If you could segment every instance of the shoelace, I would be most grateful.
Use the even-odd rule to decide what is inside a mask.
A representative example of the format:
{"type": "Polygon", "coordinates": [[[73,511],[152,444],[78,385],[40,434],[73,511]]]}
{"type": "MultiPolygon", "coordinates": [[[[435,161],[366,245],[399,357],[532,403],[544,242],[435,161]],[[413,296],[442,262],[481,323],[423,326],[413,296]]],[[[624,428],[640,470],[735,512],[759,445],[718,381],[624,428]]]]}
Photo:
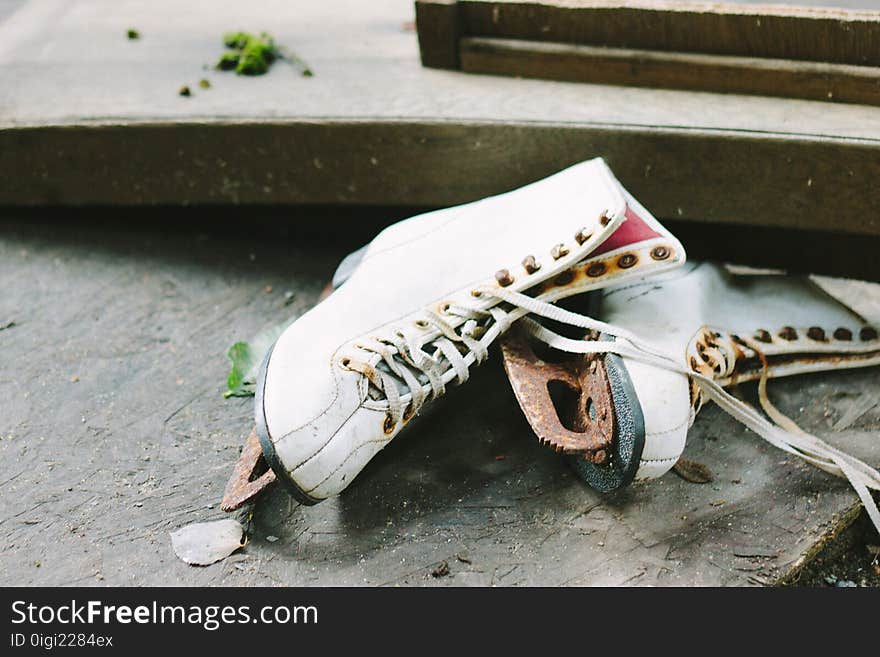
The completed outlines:
{"type": "Polygon", "coordinates": [[[468,380],[471,365],[482,363],[488,356],[488,348],[498,335],[506,331],[512,320],[508,312],[497,306],[484,310],[451,304],[444,310],[449,319],[433,311],[426,311],[421,322],[423,330],[416,333],[400,330],[385,339],[369,338],[355,346],[362,351],[377,354],[388,371],[384,371],[366,361],[355,358],[347,358],[344,367],[362,373],[378,391],[384,395],[387,401],[388,422],[393,426],[419,412],[428,399],[434,399],[446,393],[446,385],[454,378],[459,385],[468,380]],[[457,317],[464,320],[458,333],[450,320],[457,317]],[[432,327],[440,332],[440,337],[425,336],[425,331],[432,327]],[[397,381],[404,382],[410,394],[401,394],[397,381]],[[435,348],[430,354],[423,349],[430,344],[435,348]],[[422,383],[419,374],[428,382],[422,383]],[[460,344],[464,354],[459,349],[460,344]]]}
{"type": "Polygon", "coordinates": [[[762,360],[763,369],[758,388],[761,406],[772,422],[751,405],[731,395],[713,379],[688,368],[677,359],[652,346],[628,330],[578,314],[525,294],[504,289],[485,287],[478,291],[508,305],[508,310],[497,306],[484,310],[455,306],[447,307],[446,314],[466,320],[458,333],[448,320],[430,311],[423,322],[426,328],[432,326],[440,332],[440,337],[433,338],[400,332],[386,341],[373,339],[358,346],[364,351],[377,353],[388,370],[405,383],[411,393],[400,395],[394,376],[360,360],[350,359],[346,366],[365,375],[387,398],[389,419],[394,427],[401,418],[406,419],[419,411],[427,400],[445,394],[445,384],[456,378],[459,384],[468,379],[470,366],[484,361],[488,353],[488,346],[518,318],[529,334],[551,348],[571,353],[614,353],[685,375],[696,381],[704,395],[752,431],[773,445],[825,471],[848,480],[858,495],[875,527],[880,533],[880,513],[869,489],[880,490],[880,471],[803,430],[774,406],[767,395],[768,368],[759,345],[748,343],[762,360]],[[554,332],[525,315],[535,315],[564,324],[613,336],[616,340],[588,341],[571,339],[554,332]],[[423,384],[411,368],[423,374],[429,383],[423,384]],[[431,355],[422,349],[429,344],[435,345],[431,355]],[[461,353],[456,345],[463,345],[465,353],[461,353]]]}

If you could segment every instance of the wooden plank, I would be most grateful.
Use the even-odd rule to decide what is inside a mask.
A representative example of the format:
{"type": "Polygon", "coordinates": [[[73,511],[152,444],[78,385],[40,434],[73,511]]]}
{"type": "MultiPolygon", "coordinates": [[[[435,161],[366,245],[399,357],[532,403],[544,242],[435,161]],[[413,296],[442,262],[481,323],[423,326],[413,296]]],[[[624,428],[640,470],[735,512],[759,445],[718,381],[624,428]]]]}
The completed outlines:
{"type": "Polygon", "coordinates": [[[443,206],[477,199],[522,185],[583,159],[603,155],[624,184],[658,216],[690,221],[880,235],[880,186],[880,141],[807,137],[783,133],[771,134],[595,124],[539,124],[527,122],[371,121],[293,121],[137,123],[0,129],[0,205],[215,204],[342,204],[443,206]],[[260,153],[259,166],[254,166],[253,153],[260,153]]]}
{"type": "Polygon", "coordinates": [[[622,179],[658,216],[693,222],[775,226],[863,235],[878,234],[880,107],[464,75],[421,67],[409,0],[390,0],[370,6],[356,0],[309,4],[288,15],[266,0],[241,3],[218,0],[217,11],[184,13],[174,0],[120,0],[110,7],[100,0],[79,0],[73,12],[65,2],[30,0],[0,25],[0,88],[16,90],[0,96],[0,203],[7,205],[136,205],[311,204],[443,206],[507,190],[587,157],[605,156],[622,179]],[[273,35],[307,61],[316,75],[307,79],[282,63],[260,78],[243,78],[202,68],[222,50],[218,37],[231,25],[272,25],[273,35]],[[142,39],[133,43],[124,37],[128,24],[141,29],[142,39]],[[175,92],[186,81],[195,91],[190,99],[175,92]],[[195,85],[200,77],[209,77],[213,88],[203,91],[195,85]],[[175,30],[168,30],[168,16],[175,16],[175,30]]]}
{"type": "Polygon", "coordinates": [[[437,68],[458,69],[459,65],[458,42],[460,34],[460,25],[457,0],[440,0],[432,2],[415,2],[416,21],[421,61],[424,66],[437,68]]]}
{"type": "Polygon", "coordinates": [[[858,65],[880,65],[880,12],[856,10],[721,3],[695,3],[676,0],[583,0],[544,0],[540,2],[509,0],[459,0],[463,35],[548,41],[620,48],[790,59],[858,65]]]}
{"type": "Polygon", "coordinates": [[[597,47],[534,41],[477,37],[459,39],[461,69],[467,72],[619,85],[775,96],[850,103],[880,104],[880,67],[857,66],[772,59],[597,47]]]}

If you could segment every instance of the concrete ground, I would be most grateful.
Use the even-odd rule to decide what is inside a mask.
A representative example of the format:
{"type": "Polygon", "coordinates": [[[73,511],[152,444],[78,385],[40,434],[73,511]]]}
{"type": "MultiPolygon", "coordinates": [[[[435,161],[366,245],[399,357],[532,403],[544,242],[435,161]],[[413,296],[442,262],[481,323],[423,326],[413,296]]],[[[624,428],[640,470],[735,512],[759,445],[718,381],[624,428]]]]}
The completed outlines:
{"type": "MultiPolygon", "coordinates": [[[[711,484],[690,484],[673,474],[608,498],[585,488],[557,455],[539,446],[523,420],[496,357],[379,455],[344,494],[314,507],[300,507],[280,489],[273,490],[256,506],[249,545],[227,560],[205,568],[187,566],[174,557],[167,532],[192,522],[223,517],[218,504],[240,445],[252,425],[250,399],[223,399],[229,345],[313,304],[339,258],[372,234],[377,221],[397,218],[394,213],[288,209],[256,218],[244,210],[6,212],[0,224],[0,398],[0,525],[6,537],[0,562],[2,585],[518,585],[603,584],[748,585],[773,583],[790,576],[857,514],[856,497],[845,483],[774,450],[713,407],[703,411],[691,433],[685,455],[710,467],[716,478],[711,484]],[[445,560],[449,575],[431,576],[445,560]],[[302,226],[325,226],[305,233],[302,226]]],[[[876,370],[815,375],[772,384],[773,399],[806,428],[876,464],[880,410],[876,370]]],[[[861,286],[856,297],[880,302],[875,287],[861,286]]]]}
{"type": "MultiPolygon", "coordinates": [[[[314,507],[301,507],[276,488],[255,507],[248,546],[227,560],[205,568],[186,566],[172,552],[168,532],[192,522],[223,517],[218,507],[227,477],[252,424],[251,399],[223,399],[229,346],[312,306],[341,256],[369,239],[379,224],[401,217],[401,211],[148,208],[157,198],[141,188],[125,188],[128,200],[115,210],[0,210],[0,526],[6,538],[0,552],[0,585],[653,585],[758,585],[797,580],[826,583],[814,555],[827,546],[865,550],[846,528],[859,513],[856,497],[845,483],[785,456],[712,407],[700,413],[685,454],[711,468],[713,483],[691,484],[672,474],[609,498],[585,488],[558,456],[538,445],[519,411],[496,357],[379,455],[343,495],[314,507]]],[[[217,35],[238,22],[282,12],[286,2],[222,3],[222,12],[181,11],[178,3],[0,0],[4,87],[16,93],[0,94],[0,130],[24,126],[92,126],[239,119],[339,117],[592,122],[617,122],[622,105],[635,125],[699,125],[708,130],[788,131],[821,136],[832,123],[849,139],[874,139],[880,118],[872,108],[756,98],[739,99],[746,111],[730,112],[728,98],[609,87],[597,96],[581,85],[471,77],[419,67],[408,0],[370,5],[339,0],[331,7],[304,4],[277,24],[278,37],[293,44],[316,70],[314,79],[279,76],[245,81],[203,70],[218,52],[217,35]],[[182,99],[175,90],[208,74],[213,90],[182,99]],[[130,25],[146,34],[136,45],[122,38],[130,25]]],[[[880,398],[875,370],[814,375],[771,385],[773,400],[804,427],[877,465],[880,398]]],[[[879,288],[849,283],[836,286],[876,320],[880,319],[879,288]]],[[[264,185],[240,175],[278,202],[289,203],[296,186],[264,185]]],[[[233,174],[214,201],[236,203],[241,181],[233,174]]],[[[192,171],[168,169],[182,181],[173,202],[185,206],[192,171]]],[[[830,4],[874,8],[875,0],[841,0],[830,4]]],[[[65,162],[64,173],[74,190],[80,171],[65,162]]],[[[148,145],[122,140],[135,155],[148,145]]],[[[49,189],[65,182],[46,174],[49,189]]],[[[100,173],[113,188],[111,166],[100,173]]],[[[858,563],[844,576],[858,578],[858,563]]]]}

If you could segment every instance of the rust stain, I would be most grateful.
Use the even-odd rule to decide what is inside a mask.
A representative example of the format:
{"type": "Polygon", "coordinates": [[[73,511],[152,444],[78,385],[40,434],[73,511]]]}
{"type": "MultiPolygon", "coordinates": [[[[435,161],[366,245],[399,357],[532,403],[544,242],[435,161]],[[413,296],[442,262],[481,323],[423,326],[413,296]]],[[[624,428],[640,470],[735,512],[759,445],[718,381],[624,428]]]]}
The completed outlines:
{"type": "Polygon", "coordinates": [[[267,468],[262,474],[255,476],[258,468],[265,465],[259,440],[254,428],[250,434],[234,467],[232,475],[228,481],[221,504],[221,510],[228,512],[233,511],[253,500],[277,480],[274,472],[267,468]]]}
{"type": "MultiPolygon", "coordinates": [[[[541,443],[561,453],[582,455],[591,462],[601,463],[607,460],[616,433],[616,423],[610,385],[601,354],[569,355],[562,362],[547,362],[536,356],[523,329],[514,327],[501,341],[504,366],[518,401],[529,423],[541,443]],[[571,394],[559,400],[560,408],[554,402],[551,392],[552,385],[563,386],[571,394]]],[[[585,339],[596,339],[592,334],[585,339]]]]}

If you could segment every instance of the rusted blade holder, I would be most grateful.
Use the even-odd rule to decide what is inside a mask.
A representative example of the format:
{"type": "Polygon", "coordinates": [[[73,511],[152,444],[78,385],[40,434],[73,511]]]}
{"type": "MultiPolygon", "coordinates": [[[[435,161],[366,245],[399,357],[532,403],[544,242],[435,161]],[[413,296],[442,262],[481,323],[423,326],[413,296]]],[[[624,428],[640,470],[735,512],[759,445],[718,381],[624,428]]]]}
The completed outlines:
{"type": "MultiPolygon", "coordinates": [[[[593,354],[567,358],[564,362],[547,362],[536,355],[524,330],[515,326],[501,341],[504,366],[518,401],[540,442],[561,453],[582,455],[586,460],[596,464],[605,463],[613,451],[611,447],[616,433],[616,423],[610,383],[601,355],[593,354]]],[[[584,339],[596,339],[598,335],[590,334],[584,339]]]]}
{"type": "Polygon", "coordinates": [[[234,467],[233,473],[227,483],[223,499],[221,503],[221,510],[228,512],[233,511],[252,501],[276,480],[276,475],[265,463],[256,429],[253,429],[244,445],[239,458],[234,467]]]}

